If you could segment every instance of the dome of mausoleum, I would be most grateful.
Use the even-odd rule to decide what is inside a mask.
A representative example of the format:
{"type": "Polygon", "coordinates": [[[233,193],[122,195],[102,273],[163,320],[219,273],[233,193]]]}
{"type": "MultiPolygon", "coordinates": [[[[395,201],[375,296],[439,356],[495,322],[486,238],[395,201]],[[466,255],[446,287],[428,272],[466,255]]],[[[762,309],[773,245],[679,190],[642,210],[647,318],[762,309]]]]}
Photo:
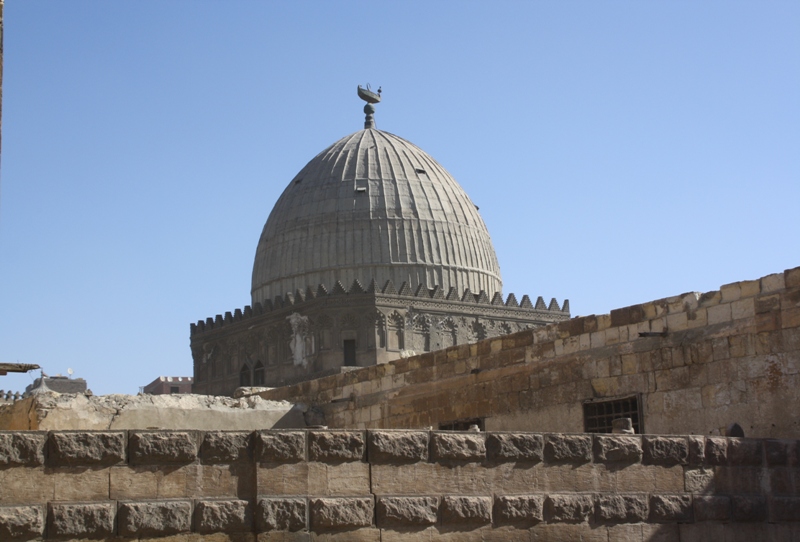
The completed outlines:
{"type": "Polygon", "coordinates": [[[499,267],[488,231],[474,204],[453,177],[429,155],[413,144],[390,133],[371,128],[366,128],[341,139],[313,158],[291,181],[275,205],[262,231],[255,258],[251,291],[253,304],[323,284],[329,291],[338,280],[346,289],[357,279],[365,288],[373,279],[380,290],[389,279],[398,287],[405,281],[414,292],[421,283],[430,288],[439,285],[446,294],[453,286],[460,296],[467,287],[473,292],[487,291],[488,295],[503,291],[499,267]]]}

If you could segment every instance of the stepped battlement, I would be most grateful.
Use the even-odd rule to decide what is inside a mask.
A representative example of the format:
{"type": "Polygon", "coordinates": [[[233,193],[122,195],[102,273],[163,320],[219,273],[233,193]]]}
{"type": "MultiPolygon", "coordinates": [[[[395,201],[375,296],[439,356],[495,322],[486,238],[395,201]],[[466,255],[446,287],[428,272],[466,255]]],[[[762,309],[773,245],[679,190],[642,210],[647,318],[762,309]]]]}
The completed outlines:
{"type": "Polygon", "coordinates": [[[373,296],[382,300],[390,300],[394,298],[404,298],[420,300],[430,300],[449,305],[456,304],[482,305],[519,311],[528,314],[543,312],[550,318],[564,320],[570,317],[569,299],[565,299],[562,305],[553,297],[548,304],[540,295],[534,303],[528,295],[523,295],[519,302],[514,293],[509,293],[504,302],[501,292],[496,292],[490,297],[483,289],[478,293],[471,292],[469,288],[459,293],[453,286],[445,293],[441,287],[437,286],[430,288],[420,285],[413,293],[408,283],[403,282],[398,289],[390,279],[379,289],[373,279],[366,288],[356,278],[348,289],[338,280],[330,290],[322,283],[315,288],[309,286],[304,291],[299,289],[292,293],[288,292],[283,296],[277,296],[273,299],[240,308],[190,324],[191,336],[212,330],[260,315],[292,307],[297,309],[314,300],[342,296],[373,296]]]}

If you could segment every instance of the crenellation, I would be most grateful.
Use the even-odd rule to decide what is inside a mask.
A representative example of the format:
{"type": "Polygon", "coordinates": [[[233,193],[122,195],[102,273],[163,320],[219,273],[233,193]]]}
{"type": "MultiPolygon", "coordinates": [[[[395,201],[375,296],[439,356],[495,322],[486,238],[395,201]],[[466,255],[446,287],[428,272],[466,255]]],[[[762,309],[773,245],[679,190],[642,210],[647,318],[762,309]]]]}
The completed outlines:
{"type": "Polygon", "coordinates": [[[410,287],[406,281],[404,281],[399,288],[398,291],[397,295],[400,296],[410,297],[413,295],[410,287]]]}

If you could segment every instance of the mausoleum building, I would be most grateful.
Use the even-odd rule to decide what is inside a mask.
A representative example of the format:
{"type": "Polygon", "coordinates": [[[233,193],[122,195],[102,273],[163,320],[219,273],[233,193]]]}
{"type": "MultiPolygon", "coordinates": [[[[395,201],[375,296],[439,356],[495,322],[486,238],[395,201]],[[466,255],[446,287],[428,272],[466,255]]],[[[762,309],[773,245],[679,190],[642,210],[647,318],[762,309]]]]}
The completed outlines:
{"type": "Polygon", "coordinates": [[[503,295],[500,268],[488,231],[474,203],[453,177],[425,151],[400,137],[375,128],[372,102],[365,105],[365,128],[343,138],[318,154],[291,180],[269,215],[256,250],[251,289],[252,305],[190,325],[195,393],[230,395],[238,386],[278,386],[339,372],[349,367],[375,365],[409,355],[476,341],[569,319],[569,303],[503,295]]]}

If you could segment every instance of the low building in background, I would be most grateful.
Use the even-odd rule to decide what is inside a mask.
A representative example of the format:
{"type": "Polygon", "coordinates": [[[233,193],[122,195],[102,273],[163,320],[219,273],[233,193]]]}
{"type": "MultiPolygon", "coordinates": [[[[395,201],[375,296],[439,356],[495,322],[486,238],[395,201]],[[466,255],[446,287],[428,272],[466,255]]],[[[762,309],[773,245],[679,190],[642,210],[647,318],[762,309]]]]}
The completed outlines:
{"type": "Polygon", "coordinates": [[[42,387],[42,378],[44,378],[44,383],[47,389],[59,393],[83,393],[87,391],[87,384],[85,379],[81,378],[72,378],[60,375],[46,376],[35,379],[33,383],[27,386],[23,396],[28,396],[36,389],[42,387]]]}
{"type": "Polygon", "coordinates": [[[188,394],[192,393],[192,377],[184,377],[161,376],[141,389],[142,393],[154,395],[171,394],[188,394]]]}

